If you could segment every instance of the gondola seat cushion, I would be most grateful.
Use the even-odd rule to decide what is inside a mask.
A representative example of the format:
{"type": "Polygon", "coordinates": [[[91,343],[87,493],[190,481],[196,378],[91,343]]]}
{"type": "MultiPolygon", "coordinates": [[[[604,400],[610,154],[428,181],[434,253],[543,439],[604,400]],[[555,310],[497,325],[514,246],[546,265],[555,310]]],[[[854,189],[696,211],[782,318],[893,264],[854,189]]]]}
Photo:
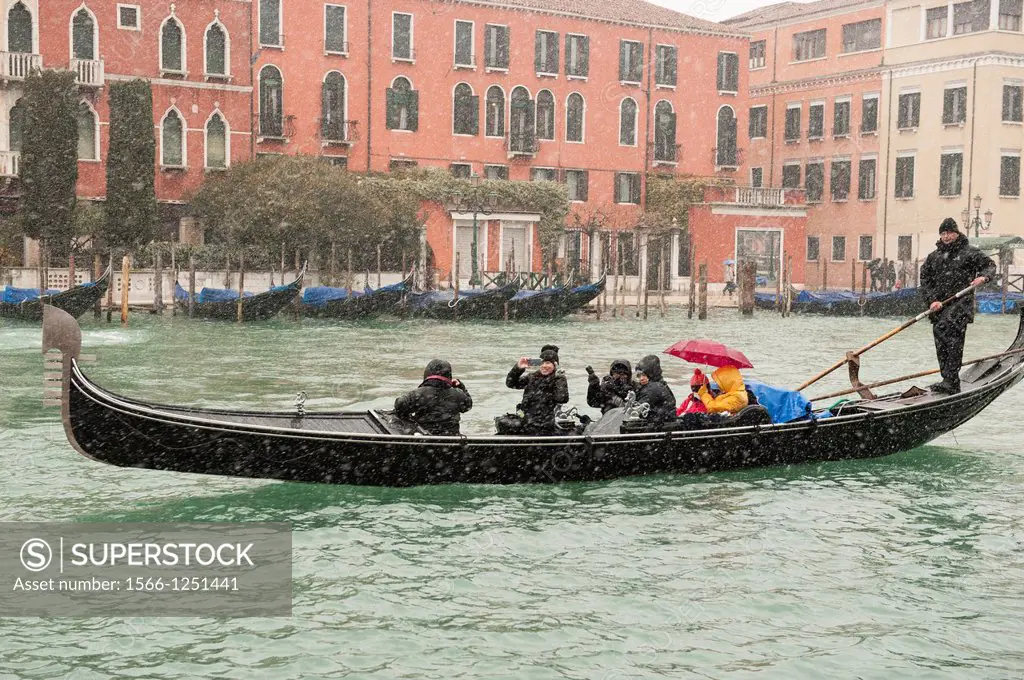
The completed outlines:
{"type": "Polygon", "coordinates": [[[737,414],[719,418],[702,418],[698,419],[681,417],[669,423],[662,425],[649,424],[643,421],[624,422],[621,428],[621,433],[689,431],[735,427],[747,427],[772,424],[772,419],[767,409],[763,405],[755,404],[743,408],[737,414]],[[700,422],[695,427],[695,421],[700,422]]]}

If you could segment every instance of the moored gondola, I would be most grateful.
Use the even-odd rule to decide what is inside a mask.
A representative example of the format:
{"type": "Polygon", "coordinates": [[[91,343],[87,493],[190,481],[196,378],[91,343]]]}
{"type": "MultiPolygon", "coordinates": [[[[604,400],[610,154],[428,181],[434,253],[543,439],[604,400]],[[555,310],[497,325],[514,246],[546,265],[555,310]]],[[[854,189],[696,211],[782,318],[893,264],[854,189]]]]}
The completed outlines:
{"type": "Polygon", "coordinates": [[[63,310],[76,318],[80,316],[102,299],[106,293],[109,285],[111,270],[109,265],[105,272],[94,282],[88,282],[74,286],[65,291],[49,292],[45,295],[40,295],[39,289],[22,289],[7,286],[0,301],[0,317],[32,321],[40,321],[43,317],[43,306],[48,304],[63,310]]]}
{"type": "Polygon", "coordinates": [[[510,283],[505,286],[494,288],[471,289],[460,291],[456,299],[454,291],[435,291],[412,293],[406,295],[405,310],[410,316],[444,320],[499,319],[503,317],[505,304],[519,291],[518,283],[510,283]]]}
{"type": "MultiPolygon", "coordinates": [[[[241,321],[266,320],[276,315],[299,295],[305,271],[305,266],[299,273],[296,279],[290,283],[273,287],[269,291],[243,296],[241,301],[242,311],[241,321]]],[[[238,319],[239,293],[233,290],[204,288],[197,296],[192,305],[192,315],[197,318],[234,321],[238,319]]],[[[175,281],[175,303],[180,313],[189,314],[189,297],[187,292],[175,281]]]]}
{"type": "Polygon", "coordinates": [[[303,292],[301,309],[304,316],[319,318],[342,319],[356,319],[373,317],[381,314],[398,313],[398,307],[403,297],[410,289],[413,277],[411,275],[400,282],[375,289],[367,288],[363,291],[355,291],[351,293],[348,289],[329,287],[306,288],[303,292]]]}
{"type": "Polygon", "coordinates": [[[599,296],[604,290],[606,283],[606,276],[602,276],[599,280],[595,282],[574,287],[567,292],[562,301],[563,314],[571,314],[580,311],[588,304],[599,296]]]}
{"type": "Polygon", "coordinates": [[[749,423],[740,416],[724,427],[692,431],[652,432],[620,425],[623,409],[614,409],[582,432],[568,429],[564,435],[541,437],[485,435],[448,437],[417,434],[383,411],[329,413],[236,411],[155,404],[119,396],[93,383],[80,368],[81,331],[73,318],[50,306],[45,308],[42,349],[62,351],[62,415],[66,435],[74,449],[96,461],[129,468],[316,483],[399,486],[462,482],[498,484],[604,480],[617,477],[669,473],[697,473],[819,461],[877,457],[916,448],[968,421],[1024,377],[1024,318],[1011,348],[1017,354],[984,360],[963,371],[961,393],[951,396],[917,390],[846,402],[793,421],[772,424],[756,418],[749,423]]]}
{"type": "Polygon", "coordinates": [[[509,319],[524,320],[538,319],[542,320],[559,318],[565,315],[565,299],[569,289],[565,286],[558,286],[537,290],[519,290],[509,301],[509,319]]]}

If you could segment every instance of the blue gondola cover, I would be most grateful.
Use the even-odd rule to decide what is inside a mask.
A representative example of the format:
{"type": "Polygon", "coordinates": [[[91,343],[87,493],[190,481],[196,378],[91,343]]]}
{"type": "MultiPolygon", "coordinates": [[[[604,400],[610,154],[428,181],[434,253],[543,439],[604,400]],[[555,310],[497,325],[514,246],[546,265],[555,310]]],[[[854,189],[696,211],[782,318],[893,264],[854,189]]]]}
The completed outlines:
{"type": "MultiPolygon", "coordinates": [[[[6,286],[4,290],[2,301],[8,304],[17,304],[40,297],[40,289],[36,288],[19,288],[11,286],[6,286]]],[[[48,289],[46,294],[52,296],[62,292],[58,289],[48,289]]]]}

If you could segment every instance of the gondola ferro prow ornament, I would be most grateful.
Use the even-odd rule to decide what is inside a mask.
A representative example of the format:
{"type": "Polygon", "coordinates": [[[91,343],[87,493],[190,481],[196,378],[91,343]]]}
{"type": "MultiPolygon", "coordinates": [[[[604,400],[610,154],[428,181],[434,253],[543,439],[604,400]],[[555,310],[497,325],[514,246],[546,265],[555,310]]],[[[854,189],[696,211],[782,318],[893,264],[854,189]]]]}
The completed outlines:
{"type": "Polygon", "coordinates": [[[43,407],[60,406],[63,426],[69,441],[76,450],[91,458],[77,443],[70,424],[70,401],[69,397],[72,362],[93,362],[97,358],[93,355],[81,355],[82,336],[80,327],[75,317],[63,310],[51,305],[43,305],[42,353],[44,357],[44,380],[43,407]],[[60,354],[59,358],[52,350],[58,350],[60,354]]]}

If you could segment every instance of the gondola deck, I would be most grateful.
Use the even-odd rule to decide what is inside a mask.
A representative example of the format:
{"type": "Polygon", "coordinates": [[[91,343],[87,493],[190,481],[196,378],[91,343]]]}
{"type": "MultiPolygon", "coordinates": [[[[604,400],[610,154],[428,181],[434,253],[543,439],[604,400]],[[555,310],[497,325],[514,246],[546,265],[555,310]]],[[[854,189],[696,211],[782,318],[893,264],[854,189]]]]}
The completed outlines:
{"type": "MultiPolygon", "coordinates": [[[[1024,378],[1024,356],[1019,354],[977,364],[964,371],[962,393],[951,396],[928,393],[917,396],[891,395],[877,399],[846,402],[829,418],[767,425],[666,432],[615,431],[611,433],[541,437],[501,436],[495,435],[447,437],[405,434],[381,412],[307,413],[236,411],[153,404],[117,396],[90,381],[77,362],[82,334],[74,320],[48,306],[44,323],[44,350],[60,349],[63,355],[62,409],[65,431],[72,446],[89,458],[119,466],[218,475],[322,483],[397,486],[461,482],[493,484],[600,480],[626,476],[668,473],[695,473],[786,464],[883,456],[917,447],[973,418],[998,396],[1024,378]]],[[[1010,349],[1024,349],[1024,316],[1022,326],[1010,349]]]]}

